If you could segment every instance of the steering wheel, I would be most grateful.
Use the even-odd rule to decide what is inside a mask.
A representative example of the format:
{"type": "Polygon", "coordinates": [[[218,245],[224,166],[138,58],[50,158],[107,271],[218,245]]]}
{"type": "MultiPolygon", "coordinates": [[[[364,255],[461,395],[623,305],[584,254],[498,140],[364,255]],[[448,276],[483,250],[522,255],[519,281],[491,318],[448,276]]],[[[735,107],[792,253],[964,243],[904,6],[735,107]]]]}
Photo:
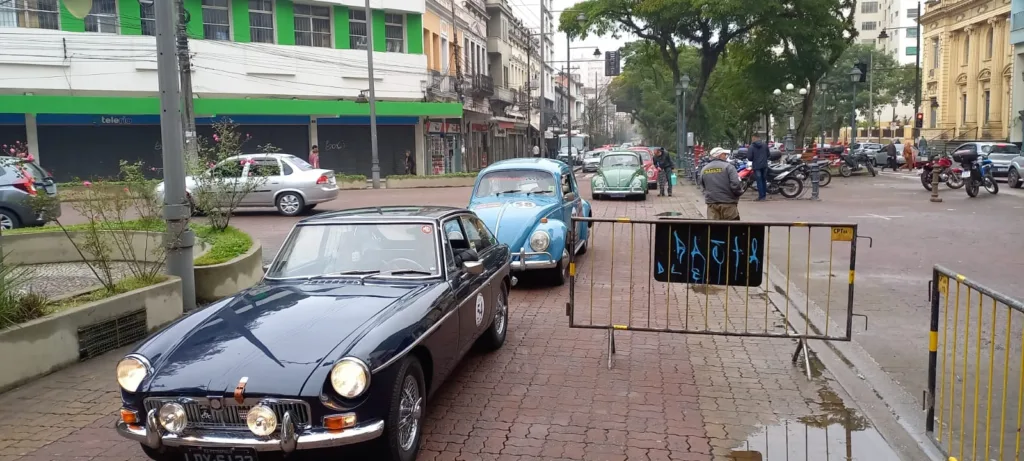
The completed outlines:
{"type": "MultiPolygon", "coordinates": [[[[415,266],[414,269],[425,272],[430,272],[423,266],[419,263],[411,259],[407,258],[399,257],[386,262],[385,265],[393,270],[396,269],[395,264],[397,262],[405,262],[415,266]]],[[[401,269],[410,269],[407,267],[402,267],[401,269]]]]}

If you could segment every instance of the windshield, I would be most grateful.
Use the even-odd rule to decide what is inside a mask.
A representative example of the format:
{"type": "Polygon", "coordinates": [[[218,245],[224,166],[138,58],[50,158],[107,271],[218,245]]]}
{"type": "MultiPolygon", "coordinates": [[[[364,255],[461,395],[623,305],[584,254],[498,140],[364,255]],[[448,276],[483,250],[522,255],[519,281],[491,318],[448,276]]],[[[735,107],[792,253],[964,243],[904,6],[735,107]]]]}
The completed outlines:
{"type": "Polygon", "coordinates": [[[599,159],[602,154],[606,152],[607,151],[593,151],[595,152],[591,152],[588,154],[588,158],[593,159],[599,159]]]}
{"type": "Polygon", "coordinates": [[[551,173],[539,170],[508,170],[488,172],[480,180],[475,195],[477,197],[485,197],[499,195],[534,193],[553,193],[557,190],[554,178],[551,173]]]}
{"type": "Polygon", "coordinates": [[[394,272],[393,276],[419,276],[438,275],[436,228],[431,224],[388,224],[321,225],[305,225],[297,227],[283,246],[277,258],[266,273],[269,278],[311,277],[324,276],[332,277],[357,276],[394,272]]]}
{"type": "Polygon", "coordinates": [[[1010,144],[994,144],[990,145],[982,146],[982,151],[986,153],[1005,154],[1020,155],[1020,149],[1016,145],[1010,144]]]}
{"type": "Polygon", "coordinates": [[[601,162],[601,167],[638,167],[640,164],[637,156],[629,154],[612,154],[604,157],[601,162]]]}
{"type": "Polygon", "coordinates": [[[645,151],[640,151],[636,152],[640,155],[642,162],[647,162],[651,161],[651,155],[648,151],[644,150],[645,151]]]}

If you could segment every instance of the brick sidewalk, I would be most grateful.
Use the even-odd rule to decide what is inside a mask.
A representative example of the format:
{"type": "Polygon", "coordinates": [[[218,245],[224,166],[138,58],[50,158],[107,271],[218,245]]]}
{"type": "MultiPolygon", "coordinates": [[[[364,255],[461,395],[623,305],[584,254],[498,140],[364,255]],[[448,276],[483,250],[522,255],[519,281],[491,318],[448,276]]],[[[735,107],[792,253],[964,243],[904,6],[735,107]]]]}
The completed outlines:
{"type": "MultiPolygon", "coordinates": [[[[816,368],[816,378],[810,382],[789,360],[795,345],[791,340],[617,332],[614,369],[607,369],[606,332],[569,328],[565,312],[568,288],[553,289],[524,282],[512,292],[509,336],[504,348],[491,355],[470,354],[429,405],[420,460],[748,460],[738,450],[761,451],[770,458],[792,450],[792,460],[825,458],[812,454],[811,448],[827,446],[833,455],[845,452],[844,441],[853,440],[853,454],[880,445],[861,417],[846,408],[831,384],[829,374],[816,368]]],[[[58,460],[145,460],[137,445],[119,438],[112,429],[119,402],[112,366],[125,351],[117,351],[51,375],[0,396],[0,461],[58,460]]],[[[650,198],[645,202],[601,201],[594,204],[596,217],[649,217],[663,211],[679,211],[698,218],[690,188],[679,187],[675,198],[650,198]]],[[[601,248],[593,247],[586,257],[603,258],[601,248]]],[[[883,453],[866,459],[896,459],[883,453]]]]}

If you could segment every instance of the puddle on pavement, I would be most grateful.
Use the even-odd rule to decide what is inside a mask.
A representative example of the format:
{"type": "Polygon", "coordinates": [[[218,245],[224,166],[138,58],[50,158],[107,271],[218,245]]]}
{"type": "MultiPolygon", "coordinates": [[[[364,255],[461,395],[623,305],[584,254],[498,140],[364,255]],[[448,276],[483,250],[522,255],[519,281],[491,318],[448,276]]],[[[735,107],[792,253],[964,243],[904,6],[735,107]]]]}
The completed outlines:
{"type": "Polygon", "coordinates": [[[870,424],[867,419],[845,405],[842,399],[824,384],[818,391],[819,398],[815,402],[820,412],[813,415],[780,422],[770,426],[762,427],[741,446],[736,448],[731,454],[731,461],[827,461],[833,459],[839,461],[878,461],[899,460],[898,456],[878,432],[870,424]]]}
{"type": "Polygon", "coordinates": [[[690,284],[689,286],[690,290],[699,294],[706,294],[710,295],[724,292],[724,288],[716,286],[708,285],[704,285],[690,284]]]}

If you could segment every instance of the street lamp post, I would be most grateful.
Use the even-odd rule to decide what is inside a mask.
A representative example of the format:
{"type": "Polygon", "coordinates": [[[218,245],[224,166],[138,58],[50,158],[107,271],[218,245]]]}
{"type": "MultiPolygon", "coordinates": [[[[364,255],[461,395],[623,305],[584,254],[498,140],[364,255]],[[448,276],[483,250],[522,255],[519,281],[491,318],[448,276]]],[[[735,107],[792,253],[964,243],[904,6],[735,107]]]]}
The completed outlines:
{"type": "Polygon", "coordinates": [[[686,94],[690,81],[689,76],[685,74],[681,76],[676,88],[677,122],[677,159],[683,158],[687,158],[686,149],[687,140],[686,102],[686,94]]]}
{"type": "Polygon", "coordinates": [[[818,84],[822,94],[822,101],[821,108],[819,116],[819,120],[820,138],[819,148],[823,147],[825,140],[825,129],[824,116],[826,100],[827,96],[826,91],[829,85],[823,81],[818,84]]]}
{"type": "MultiPolygon", "coordinates": [[[[368,95],[370,123],[371,157],[371,172],[372,188],[376,189],[380,189],[380,169],[378,149],[377,123],[376,116],[376,104],[374,74],[373,54],[374,40],[372,27],[367,27],[367,44],[368,82],[368,95]]],[[[370,2],[370,0],[366,0],[365,5],[365,14],[368,19],[373,17],[370,2]]]]}
{"type": "Polygon", "coordinates": [[[859,81],[862,74],[861,70],[855,66],[849,73],[852,84],[852,101],[850,129],[851,127],[849,145],[851,146],[855,143],[856,135],[856,86],[859,81]]]}

